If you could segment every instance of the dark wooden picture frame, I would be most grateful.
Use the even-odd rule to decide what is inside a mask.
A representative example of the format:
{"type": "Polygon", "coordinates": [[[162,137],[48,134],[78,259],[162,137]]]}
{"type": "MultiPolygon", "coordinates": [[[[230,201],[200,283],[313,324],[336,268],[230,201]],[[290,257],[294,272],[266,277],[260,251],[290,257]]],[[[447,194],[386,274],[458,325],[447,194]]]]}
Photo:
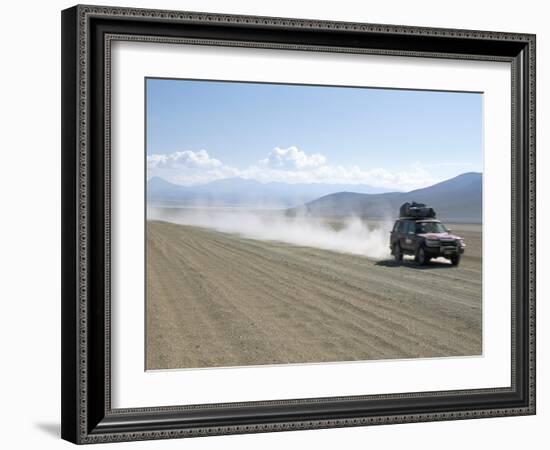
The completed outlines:
{"type": "Polygon", "coordinates": [[[62,437],[74,443],[87,443],[352,426],[535,414],[535,35],[522,34],[242,16],[90,6],[76,6],[62,12],[62,437]],[[129,409],[111,408],[110,299],[110,44],[115,40],[142,40],[148,42],[192,42],[198,45],[239,46],[325,52],[338,52],[510,62],[512,67],[512,213],[512,299],[511,386],[502,388],[359,396],[129,409]]]}

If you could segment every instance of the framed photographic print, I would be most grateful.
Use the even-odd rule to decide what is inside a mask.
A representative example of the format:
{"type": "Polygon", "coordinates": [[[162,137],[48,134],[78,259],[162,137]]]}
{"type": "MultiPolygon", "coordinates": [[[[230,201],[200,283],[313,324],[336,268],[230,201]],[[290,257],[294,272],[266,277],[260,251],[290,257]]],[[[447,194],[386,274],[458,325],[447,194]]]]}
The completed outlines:
{"type": "Polygon", "coordinates": [[[62,12],[62,258],[62,437],[76,444],[535,414],[535,35],[91,6],[76,6],[62,12]]]}

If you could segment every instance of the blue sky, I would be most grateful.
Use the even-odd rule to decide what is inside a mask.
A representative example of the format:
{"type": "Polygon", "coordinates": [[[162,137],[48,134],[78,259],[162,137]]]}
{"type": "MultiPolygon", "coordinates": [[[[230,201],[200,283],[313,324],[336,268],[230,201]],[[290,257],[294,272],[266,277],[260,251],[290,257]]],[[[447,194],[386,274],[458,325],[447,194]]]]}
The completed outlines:
{"type": "Polygon", "coordinates": [[[147,79],[147,148],[149,177],[156,175],[180,184],[199,184],[217,179],[236,176],[267,181],[367,184],[394,189],[405,190],[423,186],[469,171],[482,171],[482,94],[382,89],[181,80],[147,79]]]}

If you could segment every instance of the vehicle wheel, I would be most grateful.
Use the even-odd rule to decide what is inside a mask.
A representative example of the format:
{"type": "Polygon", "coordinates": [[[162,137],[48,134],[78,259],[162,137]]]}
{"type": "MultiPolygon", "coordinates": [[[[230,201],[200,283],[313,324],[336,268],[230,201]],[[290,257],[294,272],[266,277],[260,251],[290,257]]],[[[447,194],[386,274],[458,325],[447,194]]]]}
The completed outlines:
{"type": "Polygon", "coordinates": [[[461,257],[459,256],[461,255],[456,255],[451,257],[451,262],[453,266],[458,266],[460,262],[461,257]]]}
{"type": "Polygon", "coordinates": [[[403,254],[400,247],[399,243],[395,243],[393,246],[393,252],[394,258],[396,262],[401,262],[403,258],[403,254]]]}
{"type": "Polygon", "coordinates": [[[429,260],[429,259],[426,254],[424,247],[420,246],[417,251],[416,259],[418,263],[418,264],[423,265],[427,264],[429,260]]]}

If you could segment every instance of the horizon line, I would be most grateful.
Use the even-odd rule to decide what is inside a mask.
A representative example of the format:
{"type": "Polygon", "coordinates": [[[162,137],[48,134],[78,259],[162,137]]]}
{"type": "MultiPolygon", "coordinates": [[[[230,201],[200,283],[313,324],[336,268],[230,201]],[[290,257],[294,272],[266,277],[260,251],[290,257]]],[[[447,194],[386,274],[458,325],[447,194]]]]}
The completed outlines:
{"type": "MultiPolygon", "coordinates": [[[[362,182],[357,183],[349,182],[325,182],[321,181],[309,182],[296,182],[296,183],[281,181],[263,181],[253,178],[246,178],[241,176],[220,178],[202,183],[192,184],[186,185],[173,182],[159,175],[154,175],[147,178],[146,182],[148,185],[150,181],[154,179],[159,179],[168,184],[179,187],[188,188],[204,186],[220,181],[231,180],[236,180],[249,181],[264,185],[273,184],[282,184],[290,186],[295,185],[333,185],[356,186],[365,186],[377,189],[387,189],[385,188],[362,182]]],[[[394,188],[387,188],[388,190],[381,193],[401,192],[403,193],[410,192],[432,186],[466,175],[474,174],[477,175],[483,175],[483,172],[473,171],[468,171],[434,183],[420,187],[417,187],[409,191],[397,190],[394,188]]]]}

